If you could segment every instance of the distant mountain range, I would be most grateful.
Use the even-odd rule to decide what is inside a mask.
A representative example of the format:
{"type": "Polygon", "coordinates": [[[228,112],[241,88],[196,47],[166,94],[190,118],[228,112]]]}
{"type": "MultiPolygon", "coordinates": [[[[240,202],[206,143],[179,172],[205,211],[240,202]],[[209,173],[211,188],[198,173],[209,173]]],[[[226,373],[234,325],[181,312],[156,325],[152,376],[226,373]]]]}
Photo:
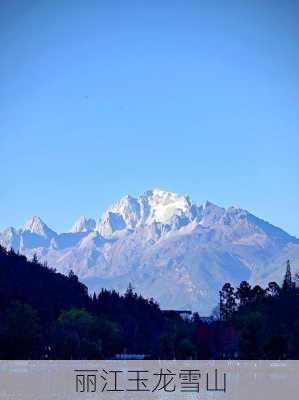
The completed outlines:
{"type": "Polygon", "coordinates": [[[204,315],[208,315],[217,303],[219,290],[226,281],[236,284],[245,279],[253,283],[266,284],[271,280],[282,281],[286,260],[290,258],[294,271],[299,268],[299,240],[280,229],[256,217],[247,211],[238,207],[222,208],[208,201],[199,205],[191,201],[188,196],[182,196],[175,193],[155,189],[146,192],[137,198],[125,196],[102,214],[98,220],[81,217],[68,232],[59,234],[52,230],[38,217],[31,218],[23,228],[17,229],[10,227],[0,233],[0,244],[31,257],[35,252],[40,260],[46,260],[49,265],[64,273],[68,273],[71,268],[91,290],[99,291],[103,287],[124,291],[131,281],[136,291],[147,297],[152,297],[159,302],[162,308],[172,309],[190,309],[204,315]]]}

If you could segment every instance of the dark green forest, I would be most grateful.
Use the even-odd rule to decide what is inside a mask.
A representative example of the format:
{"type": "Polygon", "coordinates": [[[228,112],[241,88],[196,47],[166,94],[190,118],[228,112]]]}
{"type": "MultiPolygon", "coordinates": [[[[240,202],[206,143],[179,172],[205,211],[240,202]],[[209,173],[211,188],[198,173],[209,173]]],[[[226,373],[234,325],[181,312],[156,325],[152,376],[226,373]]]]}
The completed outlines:
{"type": "Polygon", "coordinates": [[[130,285],[124,295],[103,289],[99,294],[90,296],[86,287],[72,271],[66,276],[39,262],[35,256],[30,262],[25,256],[17,254],[12,250],[8,251],[0,246],[0,359],[111,359],[120,354],[124,356],[142,355],[146,358],[159,359],[299,359],[299,289],[292,280],[290,263],[287,265],[282,287],[271,281],[266,289],[259,286],[251,287],[248,282],[243,281],[236,289],[229,283],[225,283],[219,294],[219,306],[211,319],[202,318],[195,312],[189,320],[184,319],[174,311],[163,311],[153,299],[146,299],[136,294],[130,285]]]}

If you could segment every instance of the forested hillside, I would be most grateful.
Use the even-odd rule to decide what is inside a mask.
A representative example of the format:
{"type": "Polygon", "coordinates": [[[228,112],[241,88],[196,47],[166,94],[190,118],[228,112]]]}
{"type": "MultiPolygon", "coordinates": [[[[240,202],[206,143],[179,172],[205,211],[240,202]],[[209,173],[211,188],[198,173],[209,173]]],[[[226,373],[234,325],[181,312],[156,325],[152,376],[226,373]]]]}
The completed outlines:
{"type": "Polygon", "coordinates": [[[136,294],[131,285],[123,296],[114,291],[103,290],[97,295],[90,296],[86,288],[72,271],[67,277],[44,265],[39,263],[36,257],[31,261],[13,251],[7,251],[0,246],[0,359],[89,359],[114,358],[118,354],[141,354],[149,358],[179,359],[192,358],[206,359],[235,358],[268,358],[278,359],[299,357],[299,291],[292,279],[289,263],[282,288],[273,281],[265,290],[257,286],[253,288],[246,282],[242,282],[236,290],[227,282],[220,293],[220,307],[211,320],[203,320],[196,312],[190,320],[184,320],[175,312],[163,312],[153,299],[148,300],[136,294]]]}

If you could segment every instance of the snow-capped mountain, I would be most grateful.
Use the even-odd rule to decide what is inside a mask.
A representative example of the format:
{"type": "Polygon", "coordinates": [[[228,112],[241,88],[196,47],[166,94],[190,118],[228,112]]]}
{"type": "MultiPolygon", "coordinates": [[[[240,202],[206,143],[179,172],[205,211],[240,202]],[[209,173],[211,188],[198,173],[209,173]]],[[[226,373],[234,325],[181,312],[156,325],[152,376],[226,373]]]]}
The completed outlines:
{"type": "Polygon", "coordinates": [[[39,217],[35,216],[31,218],[25,223],[25,224],[22,230],[23,233],[28,232],[32,234],[37,234],[35,235],[41,236],[45,238],[50,238],[54,237],[58,234],[57,233],[50,229],[39,217]]]}
{"type": "Polygon", "coordinates": [[[89,232],[94,230],[96,226],[96,221],[93,219],[89,219],[84,216],[81,216],[74,224],[71,229],[70,232],[72,233],[85,232],[89,232]]]}
{"type": "Polygon", "coordinates": [[[131,229],[136,229],[142,227],[147,227],[155,225],[171,227],[184,225],[191,221],[195,215],[192,215],[192,206],[188,197],[180,196],[174,193],[162,191],[158,189],[154,189],[143,194],[137,199],[130,196],[126,196],[107,210],[97,222],[96,230],[104,236],[108,236],[117,231],[121,231],[131,229]]]}
{"type": "Polygon", "coordinates": [[[282,230],[254,216],[247,211],[237,207],[222,208],[208,201],[199,205],[191,201],[188,196],[182,196],[175,193],[155,189],[146,192],[137,198],[126,196],[109,208],[96,221],[82,216],[73,226],[70,232],[58,234],[52,230],[38,217],[32,217],[22,229],[8,228],[0,234],[0,243],[7,248],[11,247],[31,257],[36,253],[41,260],[47,260],[48,264],[66,274],[71,268],[89,286],[90,290],[99,290],[103,287],[124,291],[131,281],[137,291],[148,297],[154,297],[160,304],[162,308],[188,308],[207,316],[217,303],[219,290],[227,280],[237,285],[243,278],[262,285],[273,279],[281,281],[284,271],[285,261],[289,258],[294,267],[299,266],[299,241],[282,230]]]}

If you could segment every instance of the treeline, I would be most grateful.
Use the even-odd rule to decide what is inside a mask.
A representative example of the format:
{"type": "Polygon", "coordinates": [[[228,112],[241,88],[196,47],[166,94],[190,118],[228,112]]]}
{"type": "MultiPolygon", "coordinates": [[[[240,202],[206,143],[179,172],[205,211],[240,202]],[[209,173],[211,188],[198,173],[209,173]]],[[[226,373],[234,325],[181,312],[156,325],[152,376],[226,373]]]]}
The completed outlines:
{"type": "MultiPolygon", "coordinates": [[[[265,289],[257,285],[252,288],[247,281],[243,281],[238,288],[234,288],[228,283],[225,284],[220,292],[219,319],[219,324],[222,329],[230,333],[230,339],[223,347],[223,358],[232,358],[235,356],[242,359],[299,359],[299,288],[292,279],[290,263],[291,262],[287,261],[286,271],[281,288],[276,282],[270,282],[265,289]]],[[[299,280],[297,275],[295,281],[299,280]]]]}
{"type": "Polygon", "coordinates": [[[31,261],[13,251],[7,251],[0,246],[0,359],[94,359],[113,358],[118,354],[142,354],[151,359],[179,359],[194,358],[198,359],[245,358],[298,358],[299,318],[299,293],[292,281],[289,267],[289,273],[282,288],[272,282],[265,290],[258,287],[251,288],[248,283],[242,282],[239,288],[235,289],[229,284],[225,284],[220,294],[219,316],[210,321],[202,320],[196,312],[190,320],[184,320],[175,312],[163,312],[152,298],[148,300],[138,296],[130,285],[124,295],[103,289],[98,295],[90,296],[86,288],[71,271],[68,277],[43,264],[39,263],[36,257],[31,261]]]}
{"type": "Polygon", "coordinates": [[[164,328],[164,322],[163,315],[157,304],[152,300],[147,300],[135,294],[130,287],[122,297],[117,293],[104,290],[98,295],[89,296],[87,287],[80,282],[75,274],[71,271],[68,277],[55,271],[44,264],[39,263],[35,256],[31,262],[24,256],[17,254],[12,250],[8,251],[0,246],[0,359],[91,359],[112,357],[121,352],[155,354],[159,349],[159,339],[164,328]]]}

